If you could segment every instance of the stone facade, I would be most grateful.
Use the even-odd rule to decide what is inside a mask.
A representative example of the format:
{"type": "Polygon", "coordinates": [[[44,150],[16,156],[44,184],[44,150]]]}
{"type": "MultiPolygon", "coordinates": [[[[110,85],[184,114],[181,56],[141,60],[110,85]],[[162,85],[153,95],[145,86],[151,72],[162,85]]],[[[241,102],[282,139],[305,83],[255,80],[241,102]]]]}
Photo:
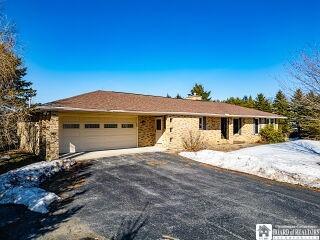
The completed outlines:
{"type": "Polygon", "coordinates": [[[221,117],[206,117],[206,130],[199,129],[199,117],[195,116],[167,116],[165,122],[166,128],[164,132],[163,143],[163,147],[170,149],[175,149],[179,150],[183,149],[183,139],[187,139],[191,131],[194,134],[200,134],[205,147],[209,147],[217,144],[241,142],[251,143],[256,142],[260,140],[260,136],[254,134],[253,118],[241,118],[242,126],[241,124],[240,134],[233,134],[233,118],[228,118],[227,139],[223,139],[221,136],[221,117]]]}
{"type": "Polygon", "coordinates": [[[154,146],[155,144],[156,133],[155,130],[155,117],[153,116],[138,116],[138,145],[139,147],[154,146]]]}
{"type": "Polygon", "coordinates": [[[25,151],[33,153],[47,160],[51,160],[59,158],[59,133],[58,135],[59,127],[59,118],[57,113],[51,112],[52,113],[40,114],[33,117],[35,118],[27,122],[22,122],[18,123],[18,134],[20,138],[20,148],[25,151]]]}
{"type": "MultiPolygon", "coordinates": [[[[233,134],[233,118],[227,118],[227,139],[223,139],[221,135],[221,117],[206,117],[206,130],[199,129],[199,116],[166,115],[168,116],[162,116],[164,122],[163,133],[161,137],[162,144],[166,149],[183,150],[183,140],[188,138],[190,133],[200,134],[205,147],[209,147],[217,144],[242,142],[249,143],[260,141],[260,136],[254,133],[254,118],[241,118],[241,128],[239,134],[233,134]]],[[[18,124],[18,133],[20,137],[20,141],[21,149],[39,155],[48,160],[57,159],[59,156],[59,114],[55,112],[46,112],[38,115],[28,122],[22,122],[18,124]]],[[[156,135],[155,122],[156,116],[137,116],[138,147],[154,146],[156,143],[156,135]]],[[[259,119],[260,124],[260,128],[266,125],[266,119],[259,119]]],[[[61,114],[61,119],[64,117],[61,114]]],[[[277,129],[277,124],[274,125],[277,129]]]]}
{"type": "MultiPolygon", "coordinates": [[[[253,118],[241,118],[241,123],[240,134],[237,134],[233,135],[233,142],[241,142],[252,143],[256,142],[260,140],[260,136],[255,134],[254,133],[254,122],[253,118]]],[[[233,122],[232,124],[232,134],[233,132],[233,122]]]]}

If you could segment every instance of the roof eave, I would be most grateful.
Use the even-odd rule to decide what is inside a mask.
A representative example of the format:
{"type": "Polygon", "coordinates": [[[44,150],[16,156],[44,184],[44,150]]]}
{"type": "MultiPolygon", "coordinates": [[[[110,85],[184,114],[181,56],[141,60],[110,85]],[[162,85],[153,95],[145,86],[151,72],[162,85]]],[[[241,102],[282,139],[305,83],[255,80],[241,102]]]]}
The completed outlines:
{"type": "Polygon", "coordinates": [[[283,119],[287,119],[287,117],[281,116],[256,115],[250,115],[228,114],[223,114],[205,113],[201,113],[179,112],[158,112],[150,111],[152,112],[141,111],[119,110],[112,110],[94,109],[78,108],[68,107],[46,106],[40,106],[36,109],[43,111],[68,111],[87,112],[91,112],[112,113],[123,113],[127,114],[146,115],[181,115],[198,116],[202,116],[223,117],[232,117],[253,118],[270,118],[283,119]]]}

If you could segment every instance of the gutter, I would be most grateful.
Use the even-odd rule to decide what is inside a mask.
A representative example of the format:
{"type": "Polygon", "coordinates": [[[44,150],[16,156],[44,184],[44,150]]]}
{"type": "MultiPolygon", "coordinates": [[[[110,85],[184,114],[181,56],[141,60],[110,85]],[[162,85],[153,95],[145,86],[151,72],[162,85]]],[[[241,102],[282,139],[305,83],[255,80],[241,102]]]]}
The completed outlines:
{"type": "Polygon", "coordinates": [[[119,110],[110,110],[88,109],[83,108],[61,107],[39,106],[38,105],[37,109],[45,111],[70,111],[87,112],[91,112],[112,113],[121,113],[125,114],[146,115],[181,115],[198,116],[202,116],[223,117],[240,117],[245,118],[243,117],[250,118],[268,118],[283,119],[287,119],[287,117],[281,116],[277,116],[255,115],[248,115],[224,114],[217,114],[201,113],[179,112],[153,112],[155,111],[147,112],[141,111],[119,110]]]}

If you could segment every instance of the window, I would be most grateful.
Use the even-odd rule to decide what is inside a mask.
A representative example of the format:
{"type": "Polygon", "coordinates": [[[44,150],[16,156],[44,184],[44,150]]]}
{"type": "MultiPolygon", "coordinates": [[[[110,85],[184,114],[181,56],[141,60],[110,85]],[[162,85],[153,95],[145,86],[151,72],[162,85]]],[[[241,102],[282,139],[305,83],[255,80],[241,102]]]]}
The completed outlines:
{"type": "Polygon", "coordinates": [[[174,141],[173,140],[172,136],[170,139],[170,142],[174,141]]]}
{"type": "Polygon", "coordinates": [[[122,124],[121,127],[124,128],[134,128],[134,124],[122,124]]]}
{"type": "Polygon", "coordinates": [[[162,120],[160,119],[156,119],[156,130],[161,131],[162,129],[162,120]]]}
{"type": "Polygon", "coordinates": [[[170,129],[170,132],[174,131],[173,130],[172,126],[170,129]]]}
{"type": "Polygon", "coordinates": [[[170,118],[170,124],[173,120],[173,118],[170,118]]]}
{"type": "Polygon", "coordinates": [[[80,124],[63,124],[63,129],[79,129],[80,128],[80,124]]]}
{"type": "Polygon", "coordinates": [[[206,130],[206,117],[200,117],[199,120],[199,129],[204,130],[206,130]]]}
{"type": "Polygon", "coordinates": [[[90,129],[88,128],[93,129],[100,128],[100,125],[98,124],[85,124],[85,128],[87,128],[90,129]]]}
{"type": "Polygon", "coordinates": [[[240,130],[241,128],[241,119],[233,119],[233,133],[236,134],[241,134],[240,130]]]}
{"type": "Polygon", "coordinates": [[[255,118],[254,121],[254,134],[258,134],[259,132],[259,119],[255,118]]]}
{"type": "Polygon", "coordinates": [[[119,126],[116,124],[111,123],[107,124],[104,124],[104,128],[116,128],[119,126]]]}

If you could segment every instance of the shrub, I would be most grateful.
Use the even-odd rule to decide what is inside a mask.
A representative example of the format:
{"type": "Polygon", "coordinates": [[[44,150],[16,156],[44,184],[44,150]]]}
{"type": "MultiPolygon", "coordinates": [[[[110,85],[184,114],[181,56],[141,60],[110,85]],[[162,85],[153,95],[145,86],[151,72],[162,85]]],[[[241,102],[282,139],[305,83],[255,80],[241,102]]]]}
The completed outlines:
{"type": "Polygon", "coordinates": [[[198,151],[204,149],[204,144],[202,136],[200,132],[194,131],[189,131],[187,135],[188,136],[183,137],[182,140],[184,150],[189,151],[194,151],[192,152],[198,151]]]}
{"type": "Polygon", "coordinates": [[[274,126],[270,125],[267,125],[267,126],[261,129],[260,131],[260,135],[262,139],[263,142],[272,143],[284,142],[285,141],[285,137],[281,130],[275,129],[274,126]]]}

